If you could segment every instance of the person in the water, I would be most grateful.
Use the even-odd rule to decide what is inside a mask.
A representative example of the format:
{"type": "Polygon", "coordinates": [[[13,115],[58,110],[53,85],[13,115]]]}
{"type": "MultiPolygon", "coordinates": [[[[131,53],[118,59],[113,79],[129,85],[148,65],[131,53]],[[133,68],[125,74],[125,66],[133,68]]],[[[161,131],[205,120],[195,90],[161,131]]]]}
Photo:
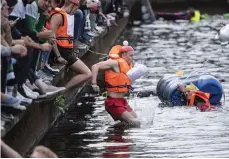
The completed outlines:
{"type": "Polygon", "coordinates": [[[132,68],[133,63],[134,49],[130,46],[125,46],[115,45],[111,50],[109,54],[109,59],[105,61],[97,63],[92,66],[92,86],[93,90],[99,92],[99,87],[97,84],[97,75],[100,69],[101,70],[105,70],[105,79],[107,94],[107,98],[105,102],[105,107],[106,111],[110,114],[115,121],[119,120],[121,122],[114,125],[114,127],[126,127],[130,126],[132,127],[136,127],[140,126],[140,122],[137,118],[136,114],[128,104],[127,100],[124,97],[126,93],[128,93],[131,87],[131,79],[127,76],[127,72],[132,68]]]}
{"type": "Polygon", "coordinates": [[[178,84],[178,89],[182,92],[183,92],[187,102],[187,105],[192,106],[197,106],[198,109],[203,112],[207,112],[216,109],[217,108],[211,105],[209,100],[210,98],[210,94],[205,92],[199,91],[197,87],[192,84],[188,86],[186,86],[183,84],[178,84]]]}
{"type": "Polygon", "coordinates": [[[176,13],[164,12],[155,12],[155,15],[157,19],[162,18],[165,20],[189,20],[193,22],[197,22],[200,21],[201,17],[201,15],[199,11],[192,8],[187,9],[189,10],[177,12],[176,13]]]}

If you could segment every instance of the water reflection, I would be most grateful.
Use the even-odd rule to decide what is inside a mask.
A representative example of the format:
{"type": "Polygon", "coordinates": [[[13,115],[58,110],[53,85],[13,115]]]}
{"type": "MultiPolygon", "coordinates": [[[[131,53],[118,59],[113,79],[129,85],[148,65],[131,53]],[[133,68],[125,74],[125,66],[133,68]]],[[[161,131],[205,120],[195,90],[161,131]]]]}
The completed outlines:
{"type": "Polygon", "coordinates": [[[105,136],[107,136],[108,137],[104,139],[105,143],[106,143],[104,147],[105,147],[105,152],[103,153],[103,157],[108,158],[125,158],[129,157],[129,155],[132,150],[131,146],[133,145],[133,141],[130,139],[125,138],[124,136],[126,136],[129,134],[125,134],[124,131],[125,130],[111,130],[107,132],[105,136]]]}
{"type": "Polygon", "coordinates": [[[148,74],[134,83],[135,88],[134,93],[139,97],[131,97],[129,100],[130,105],[139,117],[142,123],[141,129],[135,128],[123,130],[115,130],[109,127],[114,124],[113,120],[105,110],[104,105],[104,97],[97,97],[95,101],[83,98],[81,103],[72,106],[68,112],[58,125],[48,132],[44,138],[43,143],[54,151],[61,157],[151,157],[229,157],[229,93],[229,45],[225,46],[221,46],[219,42],[214,39],[221,22],[228,23],[229,21],[217,15],[212,17],[208,20],[197,23],[189,23],[185,21],[167,22],[169,21],[157,21],[153,24],[149,25],[144,25],[126,30],[119,39],[118,44],[127,39],[136,49],[135,59],[139,63],[145,64],[149,69],[148,74]],[[178,70],[184,70],[186,74],[196,71],[209,72],[222,82],[226,98],[225,104],[222,109],[212,112],[201,112],[192,107],[157,107],[160,102],[155,92],[156,86],[159,79],[165,74],[173,74],[178,70]]]}

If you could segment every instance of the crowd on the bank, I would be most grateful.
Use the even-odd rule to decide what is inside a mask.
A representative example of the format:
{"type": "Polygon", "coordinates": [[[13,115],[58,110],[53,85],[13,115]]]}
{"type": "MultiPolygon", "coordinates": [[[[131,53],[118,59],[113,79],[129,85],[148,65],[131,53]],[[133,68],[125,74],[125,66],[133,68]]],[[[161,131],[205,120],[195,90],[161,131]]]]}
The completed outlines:
{"type": "Polygon", "coordinates": [[[103,32],[111,25],[117,25],[115,20],[128,16],[129,12],[126,5],[124,5],[122,0],[34,0],[1,0],[0,7],[1,5],[1,111],[1,130],[3,130],[5,125],[15,117],[12,114],[16,111],[21,111],[26,110],[26,107],[34,101],[42,101],[54,96],[58,93],[62,93],[86,81],[91,78],[91,71],[78,57],[80,50],[85,50],[89,49],[94,38],[99,36],[103,32]],[[53,78],[60,70],[52,68],[57,64],[65,65],[78,74],[69,81],[62,87],[57,87],[52,84],[53,78]]]}

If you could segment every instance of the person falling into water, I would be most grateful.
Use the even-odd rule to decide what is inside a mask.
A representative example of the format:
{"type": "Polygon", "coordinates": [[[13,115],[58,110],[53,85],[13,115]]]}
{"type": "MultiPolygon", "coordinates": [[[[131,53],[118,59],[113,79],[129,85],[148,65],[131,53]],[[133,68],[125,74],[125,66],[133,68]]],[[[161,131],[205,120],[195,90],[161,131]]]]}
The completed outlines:
{"type": "Polygon", "coordinates": [[[187,86],[183,84],[178,84],[178,90],[185,94],[184,95],[186,99],[187,103],[187,105],[192,106],[197,106],[198,109],[203,112],[208,112],[217,108],[211,105],[209,100],[210,98],[210,94],[205,92],[199,91],[197,87],[193,84],[191,82],[191,84],[187,86]]]}
{"type": "Polygon", "coordinates": [[[93,65],[92,68],[92,87],[94,91],[99,92],[99,87],[97,84],[97,77],[99,70],[105,70],[105,78],[106,88],[108,96],[105,102],[105,107],[106,111],[110,114],[115,121],[119,120],[120,122],[114,125],[114,127],[124,127],[129,126],[133,127],[138,127],[140,126],[140,122],[137,118],[136,114],[128,104],[127,100],[124,98],[125,94],[129,92],[131,87],[131,81],[127,75],[127,72],[132,68],[133,64],[134,49],[130,46],[123,46],[117,45],[112,48],[109,54],[110,58],[107,60],[93,65]]]}

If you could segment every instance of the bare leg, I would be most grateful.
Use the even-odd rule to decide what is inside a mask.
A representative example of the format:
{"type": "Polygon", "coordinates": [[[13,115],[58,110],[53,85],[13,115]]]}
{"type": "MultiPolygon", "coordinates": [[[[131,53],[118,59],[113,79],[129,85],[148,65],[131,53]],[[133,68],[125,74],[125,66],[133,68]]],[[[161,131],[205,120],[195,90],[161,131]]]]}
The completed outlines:
{"type": "Polygon", "coordinates": [[[79,74],[74,77],[66,84],[65,88],[68,89],[73,87],[89,79],[90,77],[91,79],[92,74],[89,68],[79,59],[74,63],[74,64],[69,67],[75,72],[81,73],[79,74]]]}
{"type": "Polygon", "coordinates": [[[133,111],[129,112],[133,115],[131,116],[135,116],[133,117],[137,118],[137,114],[133,111]]]}
{"type": "Polygon", "coordinates": [[[126,111],[119,117],[121,121],[121,122],[114,125],[114,127],[140,127],[140,121],[136,119],[137,118],[133,115],[132,114],[131,112],[126,111]]]}

